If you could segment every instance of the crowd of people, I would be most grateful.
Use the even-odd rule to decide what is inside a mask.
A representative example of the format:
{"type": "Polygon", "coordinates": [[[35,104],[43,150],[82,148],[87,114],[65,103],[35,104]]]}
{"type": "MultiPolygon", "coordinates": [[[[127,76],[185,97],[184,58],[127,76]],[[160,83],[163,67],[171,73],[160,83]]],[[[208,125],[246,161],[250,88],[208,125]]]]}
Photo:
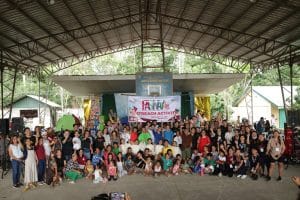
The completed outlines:
{"type": "Polygon", "coordinates": [[[53,186],[58,185],[65,179],[73,184],[79,179],[84,177],[94,183],[105,183],[109,181],[115,181],[122,177],[137,174],[141,174],[147,177],[174,176],[185,174],[192,174],[202,176],[225,176],[243,179],[249,177],[254,180],[264,177],[269,182],[274,172],[275,163],[278,163],[278,173],[277,180],[280,181],[283,173],[283,157],[285,146],[277,130],[269,131],[273,136],[267,141],[264,135],[254,129],[247,121],[230,123],[218,116],[209,122],[198,113],[190,118],[183,120],[164,123],[153,121],[145,123],[121,124],[116,120],[109,120],[105,125],[103,130],[99,130],[96,134],[91,133],[88,129],[84,129],[78,125],[74,124],[74,131],[65,130],[60,133],[55,133],[53,128],[41,129],[37,127],[32,131],[26,127],[22,135],[13,135],[10,139],[8,150],[12,166],[13,187],[21,187],[20,177],[24,171],[24,191],[34,188],[45,183],[53,186]]]}

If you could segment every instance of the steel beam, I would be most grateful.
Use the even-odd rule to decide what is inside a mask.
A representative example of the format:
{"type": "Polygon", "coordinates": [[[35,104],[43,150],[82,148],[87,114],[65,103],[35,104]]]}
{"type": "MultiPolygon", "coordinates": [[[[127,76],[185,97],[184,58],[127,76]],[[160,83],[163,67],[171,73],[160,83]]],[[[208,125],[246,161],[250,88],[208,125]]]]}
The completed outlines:
{"type": "MultiPolygon", "coordinates": [[[[48,14],[49,15],[63,28],[64,32],[68,33],[67,32],[67,27],[64,26],[56,16],[53,16],[55,15],[51,12],[50,11],[41,1],[36,1],[48,14]]],[[[84,52],[87,52],[87,49],[85,48],[84,47],[82,44],[71,35],[70,36],[71,38],[72,36],[74,40],[84,52]]]]}
{"type": "MultiPolygon", "coordinates": [[[[230,1],[223,7],[222,11],[218,13],[217,18],[216,16],[211,24],[214,25],[219,19],[222,15],[228,8],[232,3],[232,2],[236,0],[232,0],[230,1]]],[[[200,35],[196,41],[193,45],[194,48],[202,38],[211,28],[211,26],[207,26],[205,31],[201,34],[200,35]]],[[[192,27],[196,24],[194,23],[192,27]]],[[[196,21],[198,21],[197,19],[196,21]]]]}
{"type": "MultiPolygon", "coordinates": [[[[281,18],[277,20],[273,23],[268,26],[267,26],[255,36],[259,37],[262,36],[264,33],[281,24],[282,22],[287,20],[293,16],[298,12],[295,11],[293,12],[292,12],[281,18]]],[[[248,51],[240,55],[239,56],[239,57],[243,57],[248,54],[252,52],[253,51],[248,51]]],[[[239,45],[238,47],[229,52],[228,54],[231,54],[236,51],[241,47],[239,45]]],[[[244,43],[248,43],[252,42],[252,39],[254,38],[250,38],[244,43]]],[[[264,47],[267,48],[266,44],[264,47]]],[[[250,59],[252,59],[251,57],[250,59]]]]}
{"type": "Polygon", "coordinates": [[[97,20],[98,26],[101,31],[103,37],[107,45],[110,49],[111,50],[112,50],[111,45],[107,38],[106,34],[104,33],[103,28],[100,23],[100,21],[96,14],[94,9],[91,4],[90,1],[87,1],[90,9],[91,9],[92,12],[95,19],[97,20]]]}
{"type": "MultiPolygon", "coordinates": [[[[63,1],[64,4],[67,8],[71,14],[80,26],[82,29],[87,35],[90,40],[95,47],[95,48],[99,48],[94,39],[87,31],[85,28],[82,28],[84,26],[80,20],[71,8],[68,2],[69,1],[63,1]]],[[[84,50],[86,52],[88,51],[82,46],[81,46],[84,50]]]]}
{"type": "Polygon", "coordinates": [[[9,109],[9,123],[11,120],[12,113],[13,101],[14,103],[15,88],[17,76],[17,72],[18,70],[16,65],[14,72],[13,81],[11,95],[11,99],[9,109]]]}
{"type": "MultiPolygon", "coordinates": [[[[29,15],[25,12],[19,7],[16,7],[16,8],[21,14],[27,18],[42,30],[48,35],[51,35],[51,33],[45,28],[29,15]]],[[[53,37],[54,40],[62,45],[64,48],[75,56],[75,53],[68,47],[57,38],[55,37],[53,37]]],[[[10,0],[6,0],[6,2],[13,5],[14,3],[10,0]]],[[[58,55],[58,54],[54,52],[56,56],[61,57],[59,56],[58,55]]]]}
{"type": "Polygon", "coordinates": [[[277,68],[278,74],[280,85],[282,97],[284,107],[285,113],[286,122],[288,120],[287,109],[285,98],[283,85],[282,80],[281,72],[279,64],[277,64],[277,68]]]}
{"type": "MultiPolygon", "coordinates": [[[[257,20],[254,21],[244,28],[243,28],[241,32],[244,33],[248,32],[246,31],[248,30],[254,26],[262,19],[263,19],[275,10],[279,8],[280,8],[280,4],[278,3],[276,3],[276,4],[272,6],[269,10],[265,12],[260,16],[257,17],[257,20]]],[[[238,34],[230,41],[229,41],[216,50],[216,54],[217,53],[223,49],[228,45],[234,40],[237,40],[240,35],[238,34]]]]}
{"type": "MultiPolygon", "coordinates": [[[[207,6],[209,5],[209,1],[206,1],[205,5],[203,6],[196,19],[195,22],[198,22],[201,17],[206,10],[207,6]]],[[[187,37],[188,37],[191,32],[192,29],[194,29],[194,27],[196,24],[197,23],[193,23],[192,27],[191,25],[191,30],[190,30],[184,35],[182,41],[181,39],[180,45],[183,46],[183,43],[187,37]]],[[[198,42],[198,39],[193,45],[194,48],[198,42]]]]}

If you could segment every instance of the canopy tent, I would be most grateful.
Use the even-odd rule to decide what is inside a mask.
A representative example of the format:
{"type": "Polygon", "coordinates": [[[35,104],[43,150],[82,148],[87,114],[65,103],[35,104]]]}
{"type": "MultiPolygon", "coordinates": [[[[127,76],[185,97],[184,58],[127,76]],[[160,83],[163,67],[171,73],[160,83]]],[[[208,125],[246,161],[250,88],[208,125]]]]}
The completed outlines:
{"type": "Polygon", "coordinates": [[[50,74],[56,71],[95,57],[134,47],[142,44],[177,50],[202,56],[223,64],[234,67],[239,67],[248,64],[256,68],[265,69],[278,64],[297,63],[300,59],[300,1],[296,0],[171,0],[164,1],[160,0],[117,0],[77,1],[66,0],[62,1],[48,0],[42,1],[28,0],[24,1],[10,0],[2,0],[0,4],[0,43],[2,66],[28,73],[35,73],[42,70],[50,74]]]}
{"type": "Polygon", "coordinates": [[[63,115],[57,122],[55,127],[55,131],[59,131],[68,129],[69,130],[74,130],[73,127],[74,124],[78,125],[82,125],[81,124],[80,120],[76,116],[72,114],[73,115],[63,115]]]}

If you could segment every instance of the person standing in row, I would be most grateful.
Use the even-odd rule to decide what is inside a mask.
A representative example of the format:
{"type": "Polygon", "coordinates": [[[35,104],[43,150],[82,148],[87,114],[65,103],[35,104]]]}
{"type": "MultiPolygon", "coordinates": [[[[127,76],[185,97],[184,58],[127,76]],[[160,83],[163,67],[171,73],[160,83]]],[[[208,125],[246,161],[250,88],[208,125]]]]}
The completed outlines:
{"type": "Polygon", "coordinates": [[[277,130],[276,129],[273,133],[273,137],[269,140],[267,148],[267,153],[269,156],[270,162],[269,175],[268,173],[267,179],[268,181],[272,179],[271,178],[273,171],[275,167],[275,162],[278,162],[278,171],[279,175],[277,179],[279,182],[282,178],[283,168],[283,163],[284,159],[283,154],[285,150],[285,145],[283,141],[281,140],[279,131],[277,130]]]}
{"type": "Polygon", "coordinates": [[[37,164],[38,160],[34,148],[30,139],[31,138],[27,138],[25,141],[24,155],[25,163],[25,173],[24,182],[25,186],[24,191],[26,191],[30,189],[31,188],[35,188],[36,186],[36,182],[38,181],[37,168],[37,164]]]}
{"type": "Polygon", "coordinates": [[[13,183],[13,187],[16,188],[21,186],[20,179],[20,167],[23,157],[23,146],[21,142],[19,137],[15,135],[16,136],[13,136],[11,140],[11,144],[9,146],[8,150],[12,166],[12,173],[13,183]]]}

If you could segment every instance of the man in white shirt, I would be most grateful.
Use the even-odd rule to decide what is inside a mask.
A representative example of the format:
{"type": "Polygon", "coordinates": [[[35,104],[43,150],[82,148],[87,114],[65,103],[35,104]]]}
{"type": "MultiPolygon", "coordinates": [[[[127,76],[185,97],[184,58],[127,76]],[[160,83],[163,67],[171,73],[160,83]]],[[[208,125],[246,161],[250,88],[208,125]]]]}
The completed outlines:
{"type": "Polygon", "coordinates": [[[123,133],[122,131],[120,136],[123,140],[124,138],[124,140],[126,144],[129,143],[130,137],[130,133],[127,127],[127,126],[123,128],[123,133]]]}

